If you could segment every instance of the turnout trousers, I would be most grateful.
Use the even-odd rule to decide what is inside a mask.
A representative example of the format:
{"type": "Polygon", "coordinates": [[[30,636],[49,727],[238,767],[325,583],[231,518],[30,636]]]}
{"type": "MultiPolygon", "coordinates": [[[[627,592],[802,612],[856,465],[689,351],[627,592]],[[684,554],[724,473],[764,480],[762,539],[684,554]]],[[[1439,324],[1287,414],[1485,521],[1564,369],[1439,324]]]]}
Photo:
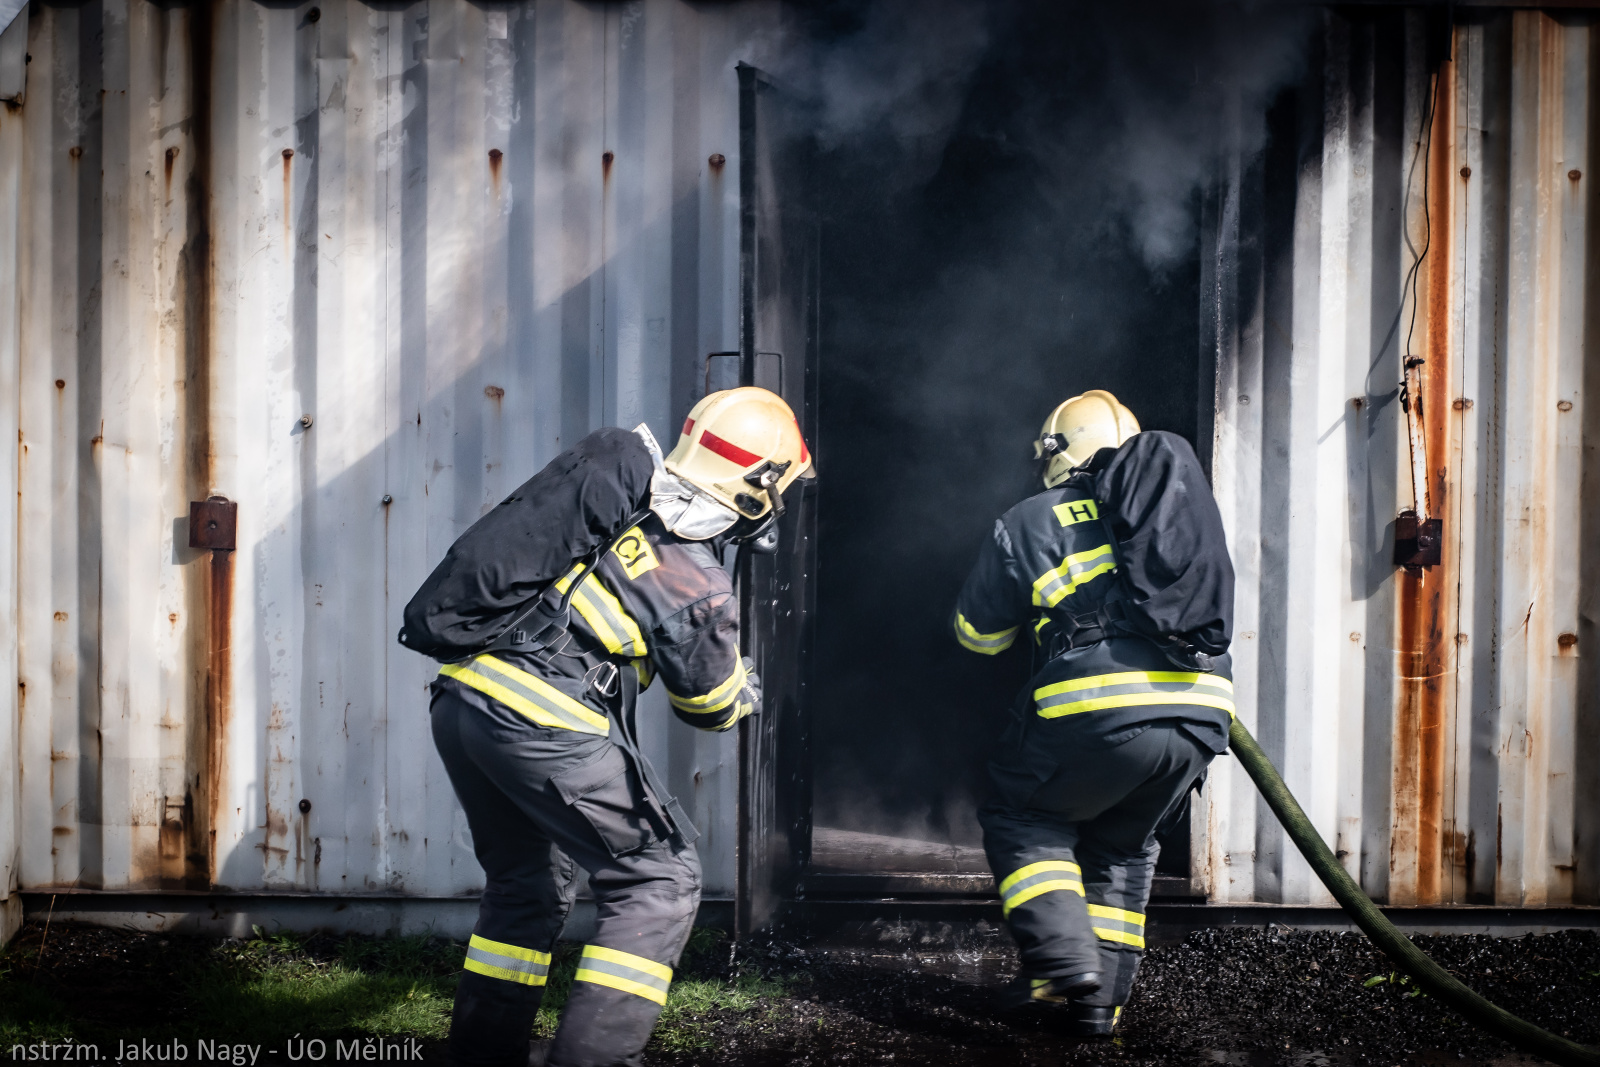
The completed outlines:
{"type": "Polygon", "coordinates": [[[1159,850],[1155,834],[1184,811],[1185,793],[1198,783],[1213,754],[1175,722],[1159,721],[1111,747],[1051,743],[1047,731],[1019,727],[990,768],[998,795],[979,811],[987,856],[999,888],[1004,914],[1018,946],[1024,977],[1042,979],[1099,971],[1103,982],[1099,992],[1078,1002],[1086,1005],[1120,1008],[1129,998],[1144,946],[1145,913],[1159,850]]]}
{"type": "Polygon", "coordinates": [[[674,967],[690,935],[699,902],[702,876],[694,847],[669,837],[653,812],[634,768],[608,737],[540,726],[495,701],[470,702],[449,685],[435,685],[432,706],[432,735],[471,830],[474,852],[487,878],[456,999],[449,1043],[453,1059],[463,1067],[526,1067],[532,1029],[545,987],[552,951],[573,903],[579,867],[588,872],[598,911],[597,930],[584,950],[547,1062],[552,1067],[602,1067],[637,1064],[664,1003],[674,967]]]}

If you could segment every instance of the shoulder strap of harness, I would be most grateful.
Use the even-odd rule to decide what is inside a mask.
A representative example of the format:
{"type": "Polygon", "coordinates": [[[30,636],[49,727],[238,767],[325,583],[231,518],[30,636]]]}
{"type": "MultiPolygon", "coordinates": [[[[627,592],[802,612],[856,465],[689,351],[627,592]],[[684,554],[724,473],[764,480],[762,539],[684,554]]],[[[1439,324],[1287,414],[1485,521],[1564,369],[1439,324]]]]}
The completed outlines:
{"type": "Polygon", "coordinates": [[[578,588],[593,572],[605,554],[613,548],[627,532],[650,514],[646,507],[628,517],[608,541],[584,558],[584,565],[560,598],[552,602],[548,594],[554,583],[533,596],[525,609],[516,616],[497,637],[482,647],[452,662],[468,659],[487,652],[504,651],[533,652],[548,647],[564,633],[570,621],[570,602],[578,588]]]}

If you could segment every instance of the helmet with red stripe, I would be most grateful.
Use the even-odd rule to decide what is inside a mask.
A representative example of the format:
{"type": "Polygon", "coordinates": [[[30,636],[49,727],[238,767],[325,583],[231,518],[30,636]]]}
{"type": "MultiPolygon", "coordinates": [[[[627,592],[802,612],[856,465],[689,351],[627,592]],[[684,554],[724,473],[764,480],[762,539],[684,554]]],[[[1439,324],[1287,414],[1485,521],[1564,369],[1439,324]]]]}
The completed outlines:
{"type": "Polygon", "coordinates": [[[781,494],[797,479],[812,472],[812,460],[789,404],[776,394],[760,387],[743,387],[707,394],[689,413],[678,442],[664,463],[667,470],[719,500],[747,519],[759,519],[775,509],[782,512],[781,494]]]}

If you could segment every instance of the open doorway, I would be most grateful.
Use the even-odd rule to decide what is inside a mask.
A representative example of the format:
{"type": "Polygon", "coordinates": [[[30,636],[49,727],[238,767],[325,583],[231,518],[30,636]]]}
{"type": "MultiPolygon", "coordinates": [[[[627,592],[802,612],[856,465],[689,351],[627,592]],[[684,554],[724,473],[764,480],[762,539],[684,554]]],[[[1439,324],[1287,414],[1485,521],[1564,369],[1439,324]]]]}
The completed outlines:
{"type": "MultiPolygon", "coordinates": [[[[1171,430],[1194,441],[1197,426],[1198,262],[1190,214],[1185,248],[1156,261],[1103,200],[1106,180],[1071,167],[1073,139],[1097,137],[1099,127],[1080,113],[1100,77],[1092,40],[1041,7],[990,45],[967,90],[952,128],[935,153],[867,130],[830,139],[817,164],[821,228],[817,428],[821,469],[816,610],[809,704],[812,820],[806,895],[992,894],[974,811],[985,795],[984,758],[1030,669],[1026,642],[993,659],[964,653],[949,635],[948,614],[979,545],[1003,510],[1033,491],[1029,444],[1050,407],[1084,388],[1110,388],[1132,408],[1145,428],[1171,430]]],[[[1165,844],[1158,872],[1168,893],[1189,886],[1187,827],[1165,844]]]]}

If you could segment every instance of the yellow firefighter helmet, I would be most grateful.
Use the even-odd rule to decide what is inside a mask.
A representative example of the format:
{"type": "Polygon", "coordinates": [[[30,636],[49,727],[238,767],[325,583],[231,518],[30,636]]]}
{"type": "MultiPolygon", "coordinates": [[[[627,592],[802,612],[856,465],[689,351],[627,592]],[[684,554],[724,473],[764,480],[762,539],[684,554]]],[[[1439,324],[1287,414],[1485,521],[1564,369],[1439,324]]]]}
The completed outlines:
{"type": "Polygon", "coordinates": [[[760,387],[742,387],[711,393],[698,402],[689,413],[676,446],[663,462],[666,470],[702,490],[747,519],[760,519],[776,507],[781,511],[781,494],[797,479],[811,472],[812,460],[792,410],[780,396],[760,387]]]}
{"type": "Polygon", "coordinates": [[[1087,462],[1102,448],[1116,448],[1141,430],[1132,413],[1109,392],[1104,390],[1090,390],[1059,404],[1045,421],[1034,447],[1035,458],[1044,462],[1043,477],[1045,488],[1051,488],[1066,480],[1072,470],[1087,462]]]}

